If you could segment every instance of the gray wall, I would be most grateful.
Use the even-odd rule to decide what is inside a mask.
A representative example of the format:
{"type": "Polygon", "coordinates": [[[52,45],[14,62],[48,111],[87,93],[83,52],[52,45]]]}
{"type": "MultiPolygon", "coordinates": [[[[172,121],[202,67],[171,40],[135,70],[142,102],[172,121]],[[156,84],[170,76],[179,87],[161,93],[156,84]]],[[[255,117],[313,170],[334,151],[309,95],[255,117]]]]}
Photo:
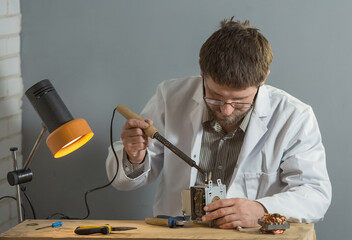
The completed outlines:
{"type": "MultiPolygon", "coordinates": [[[[42,79],[49,78],[74,116],[85,118],[90,124],[95,133],[94,138],[81,149],[61,159],[54,159],[45,144],[41,145],[31,167],[34,173],[34,180],[28,185],[28,192],[31,197],[39,218],[44,218],[56,212],[64,213],[72,217],[84,217],[86,213],[83,196],[85,191],[107,183],[105,160],[109,143],[109,126],[113,108],[121,103],[139,113],[146,102],[153,94],[158,83],[167,79],[199,74],[198,61],[198,52],[201,45],[210,34],[216,30],[221,19],[233,16],[241,20],[250,19],[253,26],[258,27],[271,43],[274,54],[274,58],[268,83],[283,89],[312,106],[318,119],[327,153],[327,164],[333,187],[333,201],[324,221],[316,225],[318,239],[349,239],[348,226],[352,217],[352,209],[346,204],[352,202],[352,196],[349,188],[352,150],[350,137],[351,107],[349,96],[352,86],[350,79],[352,48],[351,12],[352,2],[348,1],[308,0],[267,0],[238,1],[220,0],[182,0],[176,1],[154,0],[85,0],[24,0],[21,4],[23,26],[21,42],[23,79],[25,89],[42,79]]],[[[130,192],[119,192],[111,187],[90,194],[89,199],[91,211],[90,219],[141,219],[152,214],[152,204],[157,184],[130,192]]],[[[23,155],[27,156],[41,128],[40,119],[25,97],[23,103],[23,155]]],[[[114,138],[118,139],[125,119],[116,114],[114,138]]]]}

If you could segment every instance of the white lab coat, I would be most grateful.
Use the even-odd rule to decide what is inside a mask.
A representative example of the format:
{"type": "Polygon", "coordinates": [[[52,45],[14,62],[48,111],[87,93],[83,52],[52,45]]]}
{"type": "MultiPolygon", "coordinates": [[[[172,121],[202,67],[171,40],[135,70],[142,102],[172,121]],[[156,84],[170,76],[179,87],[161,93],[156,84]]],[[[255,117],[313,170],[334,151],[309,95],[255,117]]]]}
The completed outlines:
{"type": "MultiPolygon", "coordinates": [[[[252,115],[248,126],[241,151],[230,183],[227,187],[227,198],[245,198],[258,201],[271,213],[279,213],[286,216],[291,222],[315,222],[322,219],[331,202],[331,185],[326,168],[325,153],[316,119],[310,106],[305,104],[283,91],[267,85],[260,87],[252,115]]],[[[142,118],[154,120],[154,125],[162,135],[194,160],[198,165],[203,131],[201,121],[203,112],[206,106],[203,100],[202,80],[200,76],[181,79],[175,79],[163,82],[159,85],[156,93],[147,104],[141,114],[142,118]]],[[[123,146],[121,142],[115,142],[114,146],[120,159],[118,175],[112,186],[120,190],[132,190],[143,186],[155,180],[161,172],[161,178],[154,204],[154,215],[162,214],[173,216],[182,215],[181,208],[181,190],[186,189],[195,184],[197,170],[191,167],[157,141],[153,140],[144,162],[145,166],[143,174],[134,179],[127,177],[122,167],[123,146]]],[[[108,176],[111,180],[116,170],[116,160],[109,147],[109,153],[106,163],[108,176]]]]}

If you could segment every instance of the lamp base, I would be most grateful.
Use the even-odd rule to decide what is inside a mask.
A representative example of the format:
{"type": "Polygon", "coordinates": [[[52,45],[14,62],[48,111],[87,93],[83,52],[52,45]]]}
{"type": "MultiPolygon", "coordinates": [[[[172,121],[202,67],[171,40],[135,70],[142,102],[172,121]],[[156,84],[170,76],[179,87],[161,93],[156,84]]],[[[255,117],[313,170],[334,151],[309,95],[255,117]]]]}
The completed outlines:
{"type": "Polygon", "coordinates": [[[19,169],[21,170],[17,170],[10,172],[8,172],[7,177],[8,183],[12,186],[28,182],[30,182],[32,179],[33,174],[31,170],[29,169],[19,169]]]}

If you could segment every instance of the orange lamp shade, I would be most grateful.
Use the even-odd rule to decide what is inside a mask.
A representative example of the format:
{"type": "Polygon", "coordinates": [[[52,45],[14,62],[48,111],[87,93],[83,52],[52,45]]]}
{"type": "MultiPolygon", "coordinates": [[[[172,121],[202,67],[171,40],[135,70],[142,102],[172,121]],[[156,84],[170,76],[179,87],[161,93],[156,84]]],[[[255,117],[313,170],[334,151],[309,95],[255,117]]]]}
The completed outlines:
{"type": "Polygon", "coordinates": [[[86,143],[92,138],[94,134],[88,124],[84,119],[74,119],[57,128],[49,135],[46,141],[48,147],[51,151],[55,158],[59,158],[64,156],[74,151],[79,148],[86,143]]]}

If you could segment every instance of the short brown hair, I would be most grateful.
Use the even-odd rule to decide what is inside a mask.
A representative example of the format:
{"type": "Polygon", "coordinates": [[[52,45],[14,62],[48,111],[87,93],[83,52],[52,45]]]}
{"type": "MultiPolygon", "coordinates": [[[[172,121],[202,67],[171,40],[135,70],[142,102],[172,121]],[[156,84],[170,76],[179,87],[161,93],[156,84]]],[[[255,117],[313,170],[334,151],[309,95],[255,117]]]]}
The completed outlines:
{"type": "Polygon", "coordinates": [[[210,36],[205,43],[201,47],[199,56],[200,68],[205,76],[210,76],[215,83],[238,89],[244,89],[251,86],[258,86],[266,78],[268,70],[273,58],[272,50],[268,41],[256,28],[251,28],[249,20],[242,23],[238,21],[233,21],[233,17],[229,20],[224,19],[221,23],[221,28],[210,36]]]}

